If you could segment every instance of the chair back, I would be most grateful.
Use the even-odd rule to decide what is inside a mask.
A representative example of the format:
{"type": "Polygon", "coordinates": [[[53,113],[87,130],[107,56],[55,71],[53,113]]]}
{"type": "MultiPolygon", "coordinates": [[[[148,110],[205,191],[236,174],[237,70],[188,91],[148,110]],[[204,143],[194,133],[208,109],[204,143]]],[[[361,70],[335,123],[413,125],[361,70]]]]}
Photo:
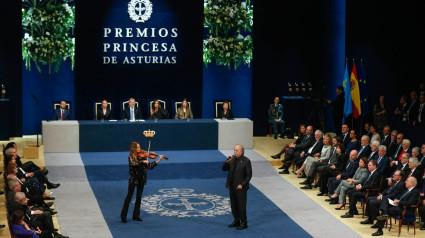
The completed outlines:
{"type": "MultiPolygon", "coordinates": [[[[53,104],[53,110],[55,110],[59,108],[60,108],[60,102],[62,101],[54,101],[53,104]]],[[[69,101],[65,101],[67,102],[66,105],[66,109],[69,109],[67,110],[71,109],[71,102],[69,101]]]]}
{"type": "MultiPolygon", "coordinates": [[[[182,100],[180,100],[174,99],[173,102],[173,116],[172,114],[173,118],[174,118],[177,113],[178,109],[179,108],[180,108],[182,104],[182,100]]],[[[188,101],[188,107],[191,108],[191,103],[192,102],[188,101]]]]}

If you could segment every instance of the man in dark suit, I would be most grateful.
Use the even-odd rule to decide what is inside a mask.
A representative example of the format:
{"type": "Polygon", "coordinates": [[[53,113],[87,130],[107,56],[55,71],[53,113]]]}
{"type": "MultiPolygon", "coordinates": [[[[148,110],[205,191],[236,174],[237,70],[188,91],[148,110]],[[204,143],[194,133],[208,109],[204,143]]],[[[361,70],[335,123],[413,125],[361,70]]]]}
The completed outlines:
{"type": "Polygon", "coordinates": [[[252,169],[250,160],[244,156],[244,146],[237,144],[234,148],[234,155],[228,156],[228,158],[223,165],[222,170],[225,171],[229,171],[228,174],[226,184],[226,188],[229,188],[230,196],[231,208],[234,219],[232,223],[227,226],[232,227],[237,227],[238,231],[247,228],[246,204],[247,200],[247,192],[252,175],[252,169]]]}
{"type": "Polygon", "coordinates": [[[378,141],[374,141],[370,143],[371,149],[371,151],[368,157],[368,161],[369,160],[375,159],[375,161],[378,157],[378,149],[379,145],[380,145],[378,141]]]}
{"type": "Polygon", "coordinates": [[[358,152],[358,158],[366,157],[370,157],[369,156],[371,152],[371,148],[369,144],[370,140],[370,138],[369,137],[364,135],[364,136],[361,137],[361,142],[360,140],[361,145],[358,152]]]}
{"type": "MultiPolygon", "coordinates": [[[[340,174],[335,177],[332,177],[328,179],[328,186],[329,194],[334,194],[334,190],[337,188],[341,181],[348,178],[352,178],[359,165],[358,153],[357,150],[352,150],[349,155],[349,159],[345,165],[343,170],[340,174]]],[[[331,199],[330,199],[325,200],[330,202],[333,200],[331,199]]]]}
{"type": "Polygon", "coordinates": [[[395,169],[392,171],[391,170],[390,176],[385,179],[387,180],[383,182],[381,187],[382,189],[386,189],[387,187],[391,186],[392,182],[393,182],[392,177],[392,175],[396,172],[394,171],[400,170],[404,171],[405,176],[404,174],[403,180],[405,180],[410,173],[409,162],[410,157],[411,157],[409,153],[405,153],[401,156],[401,160],[399,161],[393,161],[389,164],[395,169]]]}
{"type": "Polygon", "coordinates": [[[388,199],[388,198],[393,199],[396,197],[400,197],[405,189],[405,185],[403,180],[401,179],[404,175],[404,171],[397,170],[393,175],[393,179],[394,183],[380,194],[379,196],[373,196],[368,198],[366,205],[365,215],[369,218],[359,223],[362,224],[373,224],[374,221],[379,214],[379,208],[382,202],[388,199]]]}
{"type": "Polygon", "coordinates": [[[66,101],[62,100],[60,103],[60,107],[55,110],[53,116],[53,120],[72,120],[71,110],[70,109],[66,109],[66,101]]]}
{"type": "Polygon", "coordinates": [[[388,149],[388,147],[391,142],[391,130],[389,125],[385,125],[383,129],[382,135],[380,143],[380,145],[385,145],[388,149]]]}
{"type": "Polygon", "coordinates": [[[420,154],[417,156],[418,160],[421,164],[421,165],[425,165],[425,144],[422,144],[420,151],[420,154]]]}
{"type": "Polygon", "coordinates": [[[142,119],[142,114],[141,110],[137,107],[136,106],[135,107],[136,103],[134,98],[130,98],[129,101],[129,105],[128,107],[124,109],[123,119],[129,120],[131,121],[138,120],[142,119]]]}
{"type": "Polygon", "coordinates": [[[390,161],[389,160],[388,156],[386,154],[386,148],[383,144],[378,147],[378,151],[377,156],[375,160],[377,161],[377,168],[381,175],[386,176],[387,174],[387,169],[389,166],[390,161]]]}
{"type": "Polygon", "coordinates": [[[394,115],[403,121],[406,122],[408,121],[407,113],[409,106],[409,105],[407,102],[407,97],[406,95],[402,95],[400,99],[400,103],[396,108],[394,112],[394,115]]]}
{"type": "Polygon", "coordinates": [[[418,98],[417,93],[414,89],[410,94],[410,102],[407,113],[409,118],[409,122],[411,123],[416,120],[417,116],[418,109],[419,105],[419,101],[418,98]]]}
{"type": "Polygon", "coordinates": [[[343,124],[341,129],[342,133],[341,137],[345,148],[346,148],[348,143],[351,141],[350,134],[350,130],[348,124],[343,124]]]}
{"type": "Polygon", "coordinates": [[[396,151],[397,145],[397,138],[398,132],[397,130],[393,130],[391,133],[391,140],[388,146],[387,147],[387,154],[390,158],[396,151]]]}
{"type": "Polygon", "coordinates": [[[391,157],[391,160],[398,160],[399,157],[403,149],[402,145],[404,138],[404,134],[402,133],[398,133],[396,137],[396,146],[394,148],[394,153],[388,155],[391,157]]]}
{"type": "Polygon", "coordinates": [[[291,144],[288,151],[287,156],[282,162],[283,162],[283,166],[282,166],[278,169],[283,169],[283,171],[280,171],[279,174],[289,174],[289,168],[293,160],[298,157],[303,152],[307,153],[307,151],[314,143],[315,142],[313,134],[313,128],[310,124],[306,129],[306,134],[303,138],[303,140],[298,144],[291,144]]]}
{"type": "Polygon", "coordinates": [[[345,99],[344,88],[343,86],[339,85],[336,90],[337,95],[336,99],[332,102],[331,100],[327,100],[325,101],[329,104],[333,104],[333,108],[332,112],[333,118],[333,123],[336,130],[336,135],[341,135],[341,134],[340,130],[343,117],[345,99]]]}
{"type": "Polygon", "coordinates": [[[400,195],[394,198],[394,205],[390,204],[388,199],[384,200],[381,204],[379,209],[381,210],[381,216],[377,216],[378,222],[371,228],[379,228],[376,232],[371,235],[374,236],[380,236],[384,234],[382,230],[384,226],[387,219],[391,216],[398,216],[402,214],[404,210],[403,206],[407,206],[406,215],[414,215],[415,208],[409,207],[417,204],[419,197],[419,189],[415,188],[417,181],[415,177],[411,177],[406,180],[405,186],[406,190],[400,195]]]}
{"type": "Polygon", "coordinates": [[[316,130],[314,136],[315,140],[313,145],[306,151],[301,152],[301,154],[297,157],[295,158],[295,162],[297,166],[297,168],[300,168],[306,159],[306,158],[310,156],[314,156],[318,154],[320,155],[323,147],[323,132],[320,130],[316,130]]]}
{"type": "MultiPolygon", "coordinates": [[[[366,189],[375,189],[379,188],[381,181],[381,175],[380,175],[378,170],[377,169],[377,164],[376,160],[371,160],[368,164],[369,175],[367,179],[361,184],[357,184],[355,188],[354,189],[349,191],[348,195],[349,197],[349,211],[345,214],[340,217],[343,218],[349,218],[359,214],[356,207],[357,202],[359,198],[363,198],[365,197],[367,193],[366,189]]],[[[378,194],[378,191],[369,191],[369,196],[373,196],[378,194]]]]}
{"type": "Polygon", "coordinates": [[[417,115],[415,119],[412,123],[413,125],[418,126],[424,127],[425,125],[425,95],[420,95],[419,100],[419,104],[417,108],[417,112],[416,113],[417,115]]]}
{"type": "Polygon", "coordinates": [[[421,181],[424,174],[424,170],[423,169],[418,167],[419,165],[419,161],[416,159],[418,158],[411,157],[409,160],[409,161],[408,165],[410,169],[410,173],[407,176],[407,178],[411,177],[415,177],[418,182],[419,180],[419,182],[416,187],[417,188],[419,189],[421,185],[420,181],[421,181]]]}

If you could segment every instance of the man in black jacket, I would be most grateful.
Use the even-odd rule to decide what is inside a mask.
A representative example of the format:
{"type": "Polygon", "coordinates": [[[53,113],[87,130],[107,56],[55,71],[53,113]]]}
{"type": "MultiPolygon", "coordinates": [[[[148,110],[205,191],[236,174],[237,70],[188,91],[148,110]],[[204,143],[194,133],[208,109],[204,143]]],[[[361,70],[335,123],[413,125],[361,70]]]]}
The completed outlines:
{"type": "Polygon", "coordinates": [[[123,118],[124,119],[133,121],[142,119],[142,113],[140,109],[136,106],[136,102],[134,98],[130,98],[128,103],[129,105],[128,107],[124,109],[123,118]]]}
{"type": "Polygon", "coordinates": [[[225,171],[229,171],[228,174],[226,184],[226,188],[229,188],[230,196],[231,208],[234,219],[232,223],[227,226],[231,227],[237,227],[238,231],[247,228],[246,204],[247,200],[247,191],[249,188],[249,182],[252,176],[252,169],[250,160],[244,156],[244,146],[237,144],[234,148],[234,155],[228,156],[228,158],[223,165],[222,170],[225,171]]]}
{"type": "Polygon", "coordinates": [[[374,236],[380,236],[384,234],[382,230],[385,224],[386,219],[390,216],[397,216],[402,215],[404,210],[403,206],[407,206],[406,215],[414,215],[415,208],[410,207],[413,205],[416,205],[418,201],[420,192],[418,191],[420,190],[414,187],[417,185],[417,180],[413,177],[409,177],[406,181],[405,185],[406,189],[402,194],[396,197],[393,201],[395,205],[391,205],[388,199],[382,202],[380,208],[381,212],[381,216],[377,216],[378,222],[371,228],[379,228],[376,232],[371,235],[374,236]]]}
{"type": "MultiPolygon", "coordinates": [[[[371,160],[368,164],[369,175],[367,179],[361,184],[357,184],[355,188],[352,190],[350,190],[348,194],[349,198],[349,208],[350,210],[345,214],[340,217],[343,218],[349,218],[359,214],[356,207],[357,202],[359,198],[365,197],[367,193],[366,189],[375,189],[379,188],[381,181],[381,175],[380,175],[378,170],[377,169],[377,161],[375,160],[371,160]]],[[[378,191],[370,191],[368,196],[373,196],[378,194],[378,191]]]]}

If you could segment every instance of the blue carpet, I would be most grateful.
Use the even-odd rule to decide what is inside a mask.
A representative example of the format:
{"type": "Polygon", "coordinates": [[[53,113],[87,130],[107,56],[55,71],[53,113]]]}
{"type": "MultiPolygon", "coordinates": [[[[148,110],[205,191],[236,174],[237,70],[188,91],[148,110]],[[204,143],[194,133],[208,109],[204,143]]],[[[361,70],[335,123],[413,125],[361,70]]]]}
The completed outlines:
{"type": "MultiPolygon", "coordinates": [[[[144,222],[137,222],[131,220],[134,203],[130,204],[127,224],[121,224],[119,216],[127,190],[128,170],[127,153],[81,153],[82,158],[90,184],[111,232],[114,237],[182,237],[186,238],[195,237],[276,237],[284,235],[291,237],[312,237],[292,220],[256,188],[251,185],[248,194],[248,200],[247,211],[249,228],[241,231],[226,227],[233,219],[229,206],[228,191],[225,187],[225,179],[228,174],[220,170],[226,156],[215,150],[208,151],[167,151],[162,153],[171,158],[167,161],[163,160],[156,168],[148,172],[148,181],[143,193],[141,216],[144,222]]],[[[252,169],[255,177],[255,168],[252,169]]]]}

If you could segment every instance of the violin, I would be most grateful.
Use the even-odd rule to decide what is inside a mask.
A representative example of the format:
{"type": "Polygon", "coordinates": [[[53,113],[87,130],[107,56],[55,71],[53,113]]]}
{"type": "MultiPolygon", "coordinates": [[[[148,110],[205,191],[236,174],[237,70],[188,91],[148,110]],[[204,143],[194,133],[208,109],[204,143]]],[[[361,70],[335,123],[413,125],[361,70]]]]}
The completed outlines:
{"type": "MultiPolygon", "coordinates": [[[[146,158],[147,156],[150,159],[155,159],[160,155],[154,152],[149,152],[149,155],[147,151],[143,150],[141,150],[141,151],[137,153],[138,157],[146,158]]],[[[168,160],[168,157],[164,157],[166,156],[162,157],[167,160],[168,160]]]]}

